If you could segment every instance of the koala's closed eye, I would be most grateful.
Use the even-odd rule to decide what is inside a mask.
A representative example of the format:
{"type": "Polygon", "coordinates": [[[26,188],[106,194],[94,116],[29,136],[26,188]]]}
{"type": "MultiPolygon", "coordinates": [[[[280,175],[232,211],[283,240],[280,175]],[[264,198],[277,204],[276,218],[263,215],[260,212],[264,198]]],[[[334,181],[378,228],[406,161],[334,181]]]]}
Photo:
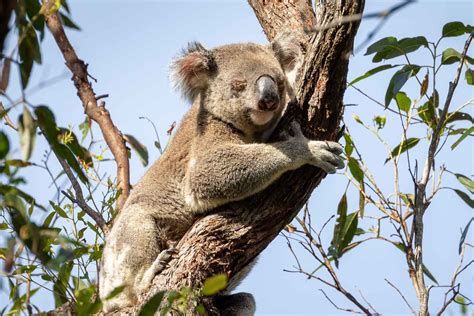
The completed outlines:
{"type": "Polygon", "coordinates": [[[234,92],[240,92],[244,91],[247,85],[247,81],[242,79],[233,79],[231,83],[231,90],[234,92]]]}

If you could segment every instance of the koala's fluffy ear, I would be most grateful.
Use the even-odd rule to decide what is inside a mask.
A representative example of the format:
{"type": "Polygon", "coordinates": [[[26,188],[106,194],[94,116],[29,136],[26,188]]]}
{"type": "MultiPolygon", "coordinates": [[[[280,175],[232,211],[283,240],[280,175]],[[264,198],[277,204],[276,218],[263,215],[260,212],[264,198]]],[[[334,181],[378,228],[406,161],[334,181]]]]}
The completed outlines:
{"type": "Polygon", "coordinates": [[[207,88],[208,84],[209,78],[216,69],[216,64],[211,51],[205,49],[199,42],[191,42],[183,52],[182,56],[173,61],[171,68],[171,80],[175,88],[182,93],[184,97],[192,101],[199,93],[207,88]]]}
{"type": "Polygon", "coordinates": [[[290,33],[285,32],[278,35],[275,38],[271,43],[271,47],[285,72],[289,72],[293,70],[297,64],[301,56],[301,50],[299,42],[294,36],[290,33]]]}

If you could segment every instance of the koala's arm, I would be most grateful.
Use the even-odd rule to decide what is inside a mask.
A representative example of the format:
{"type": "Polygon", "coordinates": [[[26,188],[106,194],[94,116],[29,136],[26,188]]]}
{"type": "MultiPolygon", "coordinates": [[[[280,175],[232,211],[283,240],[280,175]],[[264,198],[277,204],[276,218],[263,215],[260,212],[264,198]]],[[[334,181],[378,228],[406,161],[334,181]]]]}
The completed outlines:
{"type": "Polygon", "coordinates": [[[342,158],[338,156],[342,151],[342,147],[338,143],[326,141],[312,141],[305,138],[302,134],[298,126],[294,125],[293,128],[295,136],[284,141],[271,143],[233,144],[223,144],[196,156],[191,159],[186,175],[185,196],[186,203],[194,210],[201,211],[224,204],[231,201],[241,200],[266,188],[285,172],[296,169],[305,164],[311,164],[320,168],[329,173],[334,173],[336,169],[344,166],[342,158]]]}

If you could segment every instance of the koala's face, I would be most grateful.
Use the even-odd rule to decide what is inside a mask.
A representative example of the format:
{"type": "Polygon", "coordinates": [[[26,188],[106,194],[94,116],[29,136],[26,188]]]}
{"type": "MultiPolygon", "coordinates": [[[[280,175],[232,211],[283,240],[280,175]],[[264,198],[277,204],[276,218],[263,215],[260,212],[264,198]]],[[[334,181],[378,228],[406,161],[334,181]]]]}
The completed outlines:
{"type": "Polygon", "coordinates": [[[300,54],[299,47],[295,40],[288,36],[283,36],[268,47],[256,44],[235,44],[219,47],[212,50],[206,50],[199,44],[192,44],[184,56],[176,60],[173,66],[175,84],[181,90],[184,95],[193,100],[200,95],[201,105],[212,115],[232,125],[246,134],[251,135],[256,132],[260,132],[274,126],[281,116],[286,104],[289,86],[285,73],[293,69],[300,54]]]}

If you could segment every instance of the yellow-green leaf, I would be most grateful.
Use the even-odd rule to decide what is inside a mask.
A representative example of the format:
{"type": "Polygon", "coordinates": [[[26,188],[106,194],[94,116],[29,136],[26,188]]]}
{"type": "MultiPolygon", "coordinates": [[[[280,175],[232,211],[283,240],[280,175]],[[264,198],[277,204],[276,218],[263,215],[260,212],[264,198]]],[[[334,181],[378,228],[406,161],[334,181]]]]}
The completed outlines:
{"type": "Polygon", "coordinates": [[[210,296],[216,294],[220,291],[226,288],[228,281],[228,277],[226,274],[222,273],[223,274],[218,274],[211,277],[205,280],[205,281],[202,288],[202,295],[206,296],[210,296]]]}

